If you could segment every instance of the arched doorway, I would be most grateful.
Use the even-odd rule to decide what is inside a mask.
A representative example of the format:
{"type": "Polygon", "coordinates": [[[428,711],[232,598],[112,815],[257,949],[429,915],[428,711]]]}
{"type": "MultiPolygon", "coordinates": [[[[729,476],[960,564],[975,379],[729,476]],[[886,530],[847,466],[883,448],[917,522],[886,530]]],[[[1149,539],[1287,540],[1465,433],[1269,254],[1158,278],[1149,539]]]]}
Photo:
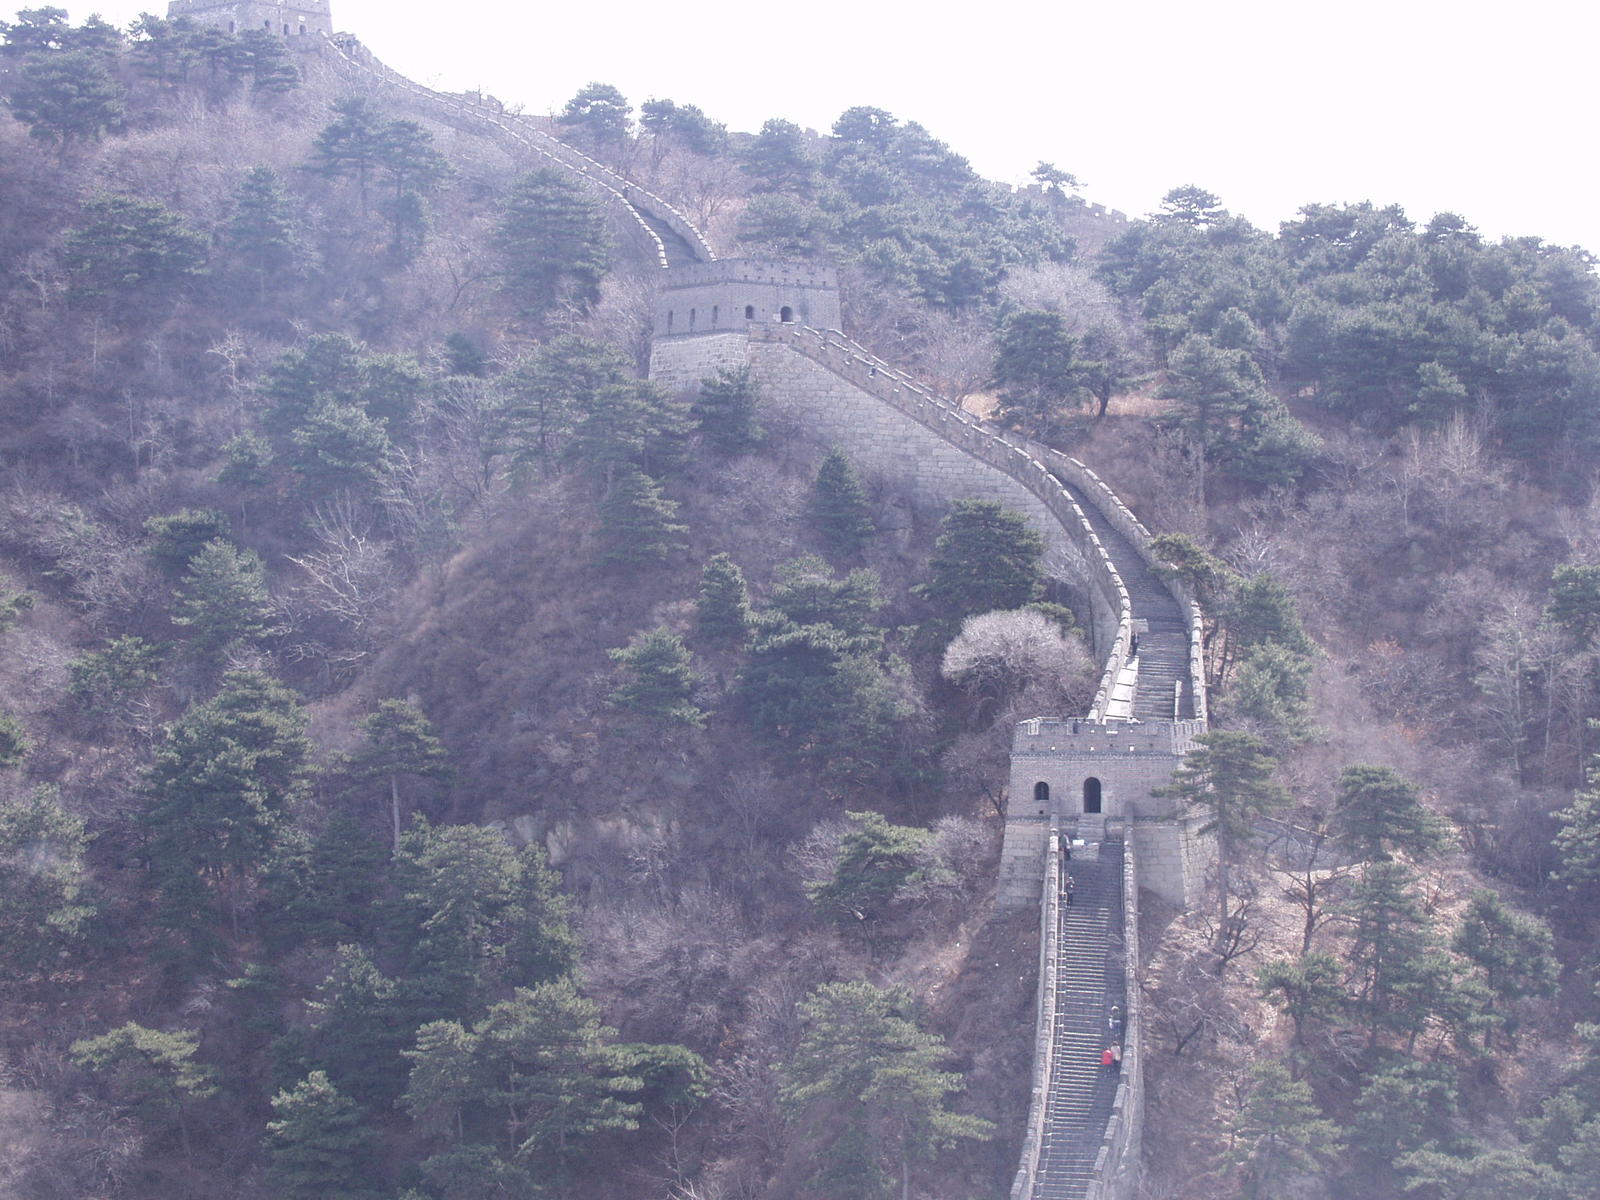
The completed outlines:
{"type": "Polygon", "coordinates": [[[1100,779],[1093,777],[1089,777],[1083,783],[1083,813],[1088,814],[1098,814],[1102,812],[1102,785],[1100,779]]]}
{"type": "Polygon", "coordinates": [[[1047,782],[1041,781],[1036,783],[1032,793],[1036,803],[1042,810],[1048,806],[1050,798],[1050,789],[1047,782]]]}
{"type": "Polygon", "coordinates": [[[780,321],[784,323],[792,323],[794,319],[792,307],[784,306],[780,310],[780,321]]]}
{"type": "Polygon", "coordinates": [[[744,316],[746,320],[755,320],[755,307],[752,305],[746,305],[744,311],[744,316]]]}

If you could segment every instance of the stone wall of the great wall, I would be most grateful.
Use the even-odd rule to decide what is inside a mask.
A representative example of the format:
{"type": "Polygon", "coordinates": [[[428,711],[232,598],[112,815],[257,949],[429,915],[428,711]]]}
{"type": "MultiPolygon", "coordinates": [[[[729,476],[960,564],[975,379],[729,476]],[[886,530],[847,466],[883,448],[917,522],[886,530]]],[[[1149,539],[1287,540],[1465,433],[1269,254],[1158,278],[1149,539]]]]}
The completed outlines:
{"type": "MultiPolygon", "coordinates": [[[[652,355],[651,377],[672,388],[691,388],[718,369],[749,366],[771,405],[778,411],[792,413],[820,445],[839,445],[867,477],[883,483],[924,508],[940,508],[963,498],[995,500],[1026,515],[1047,542],[1046,571],[1053,577],[1082,584],[1092,577],[1079,546],[1072,541],[1058,516],[1027,487],[912,416],[892,406],[822,364],[794,351],[788,340],[765,341],[766,329],[656,341],[652,355]]],[[[1093,633],[1097,645],[1110,644],[1119,618],[1102,588],[1085,587],[1093,609],[1093,633]]]]}

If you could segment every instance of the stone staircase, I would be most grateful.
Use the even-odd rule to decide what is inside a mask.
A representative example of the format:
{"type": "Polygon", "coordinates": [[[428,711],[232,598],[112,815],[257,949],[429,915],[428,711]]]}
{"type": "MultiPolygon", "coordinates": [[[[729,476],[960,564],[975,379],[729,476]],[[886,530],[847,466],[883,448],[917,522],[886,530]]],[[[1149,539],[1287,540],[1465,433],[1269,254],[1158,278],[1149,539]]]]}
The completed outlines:
{"type": "Polygon", "coordinates": [[[1131,610],[1142,629],[1138,634],[1137,681],[1132,714],[1139,719],[1191,718],[1195,715],[1189,677],[1189,625],[1177,601],[1148,567],[1141,556],[1098,507],[1076,487],[1056,477],[1077,502],[1116,567],[1129,596],[1131,610]]]}
{"type": "Polygon", "coordinates": [[[1038,1200],[1079,1200],[1086,1195],[1105,1138],[1119,1079],[1118,1071],[1100,1066],[1101,1053],[1111,1043],[1107,1020],[1113,1004],[1127,1010],[1126,982],[1123,958],[1123,842],[1108,840],[1077,847],[1065,868],[1076,884],[1072,903],[1060,906],[1053,1063],[1039,1166],[1032,1194],[1038,1200]]]}

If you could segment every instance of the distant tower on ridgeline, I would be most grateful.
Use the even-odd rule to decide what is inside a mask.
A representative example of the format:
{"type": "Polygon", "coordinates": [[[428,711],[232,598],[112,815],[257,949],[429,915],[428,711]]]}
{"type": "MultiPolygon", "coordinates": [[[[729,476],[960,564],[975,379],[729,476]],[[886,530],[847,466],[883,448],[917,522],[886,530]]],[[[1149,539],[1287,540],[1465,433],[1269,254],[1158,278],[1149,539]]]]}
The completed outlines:
{"type": "Polygon", "coordinates": [[[168,19],[186,17],[200,24],[222,28],[235,34],[254,29],[289,38],[333,33],[329,0],[185,0],[169,0],[168,19]]]}

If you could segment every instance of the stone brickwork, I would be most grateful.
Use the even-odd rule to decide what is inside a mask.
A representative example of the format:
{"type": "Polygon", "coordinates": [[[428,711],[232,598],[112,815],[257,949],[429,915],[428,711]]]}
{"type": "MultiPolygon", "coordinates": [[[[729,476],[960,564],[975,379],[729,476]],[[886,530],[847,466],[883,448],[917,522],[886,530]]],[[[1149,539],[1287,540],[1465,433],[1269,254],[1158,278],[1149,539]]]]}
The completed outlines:
{"type": "Polygon", "coordinates": [[[749,366],[772,406],[795,415],[821,445],[839,445],[865,474],[890,486],[924,507],[942,507],[962,498],[994,499],[1024,514],[1047,541],[1045,569],[1052,577],[1090,584],[1091,624],[1096,646],[1114,643],[1125,601],[1074,504],[1036,461],[991,433],[974,418],[919,393],[895,371],[836,334],[755,323],[742,332],[656,340],[652,352],[651,377],[675,389],[692,388],[719,367],[749,366]]]}
{"type": "Polygon", "coordinates": [[[1170,783],[1172,773],[1205,725],[1200,721],[1106,721],[1041,718],[1019,722],[1013,738],[1007,819],[1003,842],[998,902],[1004,908],[1030,904],[1049,827],[1072,831],[1118,824],[1139,854],[1143,886],[1175,903],[1188,906],[1204,879],[1203,858],[1175,800],[1151,794],[1170,783]]]}
{"type": "Polygon", "coordinates": [[[797,324],[823,330],[838,330],[841,321],[837,273],[833,268],[761,259],[723,259],[672,270],[657,296],[653,335],[657,345],[664,339],[743,329],[751,322],[797,324]]]}
{"type": "Polygon", "coordinates": [[[329,0],[289,0],[281,4],[274,0],[169,0],[168,18],[186,17],[200,24],[221,28],[235,34],[260,29],[284,37],[316,36],[333,33],[329,0]]]}
{"type": "Polygon", "coordinates": [[[1184,907],[1194,905],[1216,859],[1215,838],[1199,833],[1203,817],[1175,817],[1165,821],[1132,821],[1125,835],[1139,855],[1141,866],[1140,884],[1168,902],[1184,907]]]}

